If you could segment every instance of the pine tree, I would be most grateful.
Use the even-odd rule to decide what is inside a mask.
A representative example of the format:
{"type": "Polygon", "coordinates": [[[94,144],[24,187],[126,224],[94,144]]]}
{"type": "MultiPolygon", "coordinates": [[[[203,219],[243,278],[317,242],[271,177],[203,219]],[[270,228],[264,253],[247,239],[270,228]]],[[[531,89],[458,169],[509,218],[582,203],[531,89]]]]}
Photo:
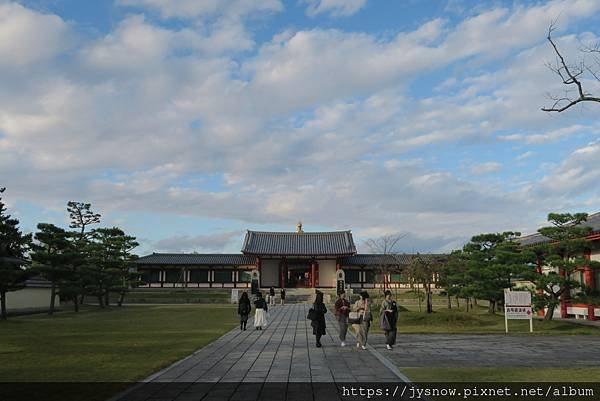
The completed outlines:
{"type": "MultiPolygon", "coordinates": [[[[25,259],[31,240],[31,234],[23,235],[18,227],[19,221],[6,213],[6,208],[0,196],[0,293],[1,315],[2,319],[7,320],[6,292],[15,291],[24,287],[24,282],[28,277],[29,271],[23,267],[28,263],[25,259]]],[[[0,188],[0,195],[5,191],[5,188],[0,188]]]]}

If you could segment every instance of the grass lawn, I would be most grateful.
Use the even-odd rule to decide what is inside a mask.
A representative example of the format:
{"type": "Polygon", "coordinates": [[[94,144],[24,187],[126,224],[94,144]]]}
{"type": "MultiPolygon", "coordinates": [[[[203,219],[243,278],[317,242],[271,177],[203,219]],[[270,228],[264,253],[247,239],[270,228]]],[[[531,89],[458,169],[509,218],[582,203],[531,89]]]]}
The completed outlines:
{"type": "MultiPolygon", "coordinates": [[[[463,308],[459,309],[453,308],[449,309],[445,306],[434,305],[434,313],[430,314],[418,310],[418,306],[404,304],[399,300],[400,310],[398,324],[398,333],[425,333],[430,334],[434,333],[455,334],[505,334],[504,315],[499,313],[489,314],[486,307],[480,306],[471,311],[467,312],[463,308]]],[[[600,335],[600,327],[586,326],[564,321],[549,321],[534,319],[533,324],[533,333],[529,334],[529,320],[509,320],[509,334],[530,335],[600,335]]],[[[372,332],[381,333],[382,331],[379,327],[379,311],[377,308],[374,312],[374,320],[371,327],[372,332]]]]}
{"type": "Polygon", "coordinates": [[[142,379],[214,340],[238,324],[238,316],[234,307],[227,305],[151,305],[114,307],[104,310],[94,307],[85,307],[83,311],[77,314],[73,312],[61,312],[52,317],[45,315],[36,315],[13,317],[5,322],[0,322],[0,381],[71,381],[124,382],[142,379]]]}
{"type": "Polygon", "coordinates": [[[600,367],[568,368],[560,368],[538,367],[534,368],[518,367],[487,367],[465,368],[456,367],[454,368],[403,368],[402,372],[415,382],[600,382],[600,367]]]}

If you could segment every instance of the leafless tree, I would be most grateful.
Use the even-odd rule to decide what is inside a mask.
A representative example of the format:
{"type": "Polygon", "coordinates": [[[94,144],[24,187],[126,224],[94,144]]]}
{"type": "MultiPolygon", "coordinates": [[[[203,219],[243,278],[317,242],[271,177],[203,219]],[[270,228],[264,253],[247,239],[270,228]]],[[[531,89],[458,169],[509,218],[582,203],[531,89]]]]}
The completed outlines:
{"type": "Polygon", "coordinates": [[[550,107],[543,107],[542,110],[546,112],[562,112],[581,102],[595,102],[600,103],[600,97],[594,96],[590,93],[585,91],[582,82],[586,75],[600,82],[600,43],[584,45],[581,51],[589,57],[586,61],[585,57],[576,64],[569,64],[559,50],[552,36],[553,31],[557,28],[554,21],[549,26],[547,38],[553,48],[556,58],[555,63],[547,63],[548,67],[559,76],[563,83],[568,88],[564,90],[564,95],[560,96],[549,94],[547,95],[553,103],[550,107]]]}
{"type": "Polygon", "coordinates": [[[383,284],[380,291],[384,291],[389,288],[389,283],[387,280],[387,276],[391,274],[402,274],[402,268],[401,257],[398,251],[398,244],[400,240],[406,236],[406,234],[392,234],[390,235],[386,235],[373,239],[368,239],[365,243],[371,253],[382,255],[382,256],[378,264],[374,268],[375,272],[383,278],[383,284]]]}

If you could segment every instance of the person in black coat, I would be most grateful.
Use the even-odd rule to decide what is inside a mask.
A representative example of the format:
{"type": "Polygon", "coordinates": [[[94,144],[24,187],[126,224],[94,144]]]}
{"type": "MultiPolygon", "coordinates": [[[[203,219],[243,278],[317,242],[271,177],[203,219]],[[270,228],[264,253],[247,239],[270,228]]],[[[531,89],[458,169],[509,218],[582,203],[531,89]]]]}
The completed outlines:
{"type": "Polygon", "coordinates": [[[250,300],[246,291],[244,291],[241,296],[238,303],[238,313],[240,316],[240,330],[246,330],[247,321],[251,310],[251,305],[250,300]]]}
{"type": "Polygon", "coordinates": [[[315,319],[312,320],[311,325],[313,329],[313,333],[316,337],[316,347],[322,347],[320,340],[322,336],[326,334],[326,329],[325,314],[328,312],[323,301],[323,293],[317,290],[316,294],[316,298],[312,308],[314,311],[315,319]]]}

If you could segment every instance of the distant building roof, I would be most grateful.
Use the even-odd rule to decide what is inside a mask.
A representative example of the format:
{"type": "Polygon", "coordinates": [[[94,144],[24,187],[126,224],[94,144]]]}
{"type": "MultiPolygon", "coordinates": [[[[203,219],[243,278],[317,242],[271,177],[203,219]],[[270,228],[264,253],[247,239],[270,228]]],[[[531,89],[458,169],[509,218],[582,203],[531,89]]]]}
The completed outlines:
{"type": "Polygon", "coordinates": [[[155,253],[139,258],[134,262],[139,265],[253,265],[256,258],[240,254],[187,254],[183,253],[179,254],[171,253],[155,253]]]}
{"type": "MultiPolygon", "coordinates": [[[[526,246],[534,245],[542,243],[549,242],[551,239],[538,233],[537,233],[519,237],[517,240],[521,245],[526,246]]],[[[592,234],[600,233],[600,212],[589,215],[586,222],[581,225],[584,226],[591,227],[592,230],[592,234]]]]}
{"type": "Polygon", "coordinates": [[[242,252],[245,254],[260,255],[319,256],[335,256],[352,255],[356,254],[356,248],[350,231],[322,232],[268,232],[252,231],[248,230],[246,234],[243,245],[242,252]]]}

